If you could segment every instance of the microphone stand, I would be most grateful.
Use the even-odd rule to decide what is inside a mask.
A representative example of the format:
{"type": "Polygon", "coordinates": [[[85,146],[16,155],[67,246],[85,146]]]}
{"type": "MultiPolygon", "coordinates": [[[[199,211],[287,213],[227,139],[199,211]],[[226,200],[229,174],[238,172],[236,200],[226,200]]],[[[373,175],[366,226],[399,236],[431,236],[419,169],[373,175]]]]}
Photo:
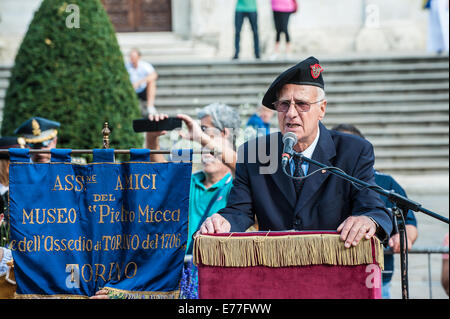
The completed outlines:
{"type": "MultiPolygon", "coordinates": [[[[372,190],[383,196],[388,198],[394,205],[393,211],[395,219],[400,219],[401,221],[398,226],[398,231],[400,239],[401,276],[402,284],[402,299],[409,299],[407,268],[407,243],[405,248],[405,240],[407,241],[407,237],[405,223],[405,218],[409,210],[417,212],[421,212],[445,223],[449,224],[449,219],[422,207],[420,203],[415,202],[393,191],[388,191],[376,185],[372,185],[353,177],[336,167],[330,167],[304,156],[303,154],[293,151],[293,156],[297,156],[302,160],[328,171],[350,182],[372,190]]],[[[285,166],[283,167],[283,171],[292,178],[297,178],[287,174],[285,166]]]]}

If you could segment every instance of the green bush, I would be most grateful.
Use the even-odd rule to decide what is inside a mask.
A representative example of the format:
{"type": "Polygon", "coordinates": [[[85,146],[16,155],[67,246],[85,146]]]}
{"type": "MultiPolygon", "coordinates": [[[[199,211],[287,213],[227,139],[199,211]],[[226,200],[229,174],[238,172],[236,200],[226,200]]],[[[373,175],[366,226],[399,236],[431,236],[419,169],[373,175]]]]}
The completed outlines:
{"type": "Polygon", "coordinates": [[[4,115],[2,125],[2,135],[12,135],[16,127],[32,116],[38,116],[61,122],[58,143],[59,148],[85,149],[102,148],[102,130],[104,121],[108,121],[112,130],[109,147],[118,149],[141,148],[143,143],[142,135],[134,132],[132,126],[132,120],[140,117],[139,105],[124,64],[124,60],[116,38],[114,29],[102,5],[99,0],[44,0],[35,15],[24,38],[16,57],[5,99],[4,115]],[[70,3],[79,7],[79,28],[73,27],[76,22],[73,6],[66,8],[70,3]]]}

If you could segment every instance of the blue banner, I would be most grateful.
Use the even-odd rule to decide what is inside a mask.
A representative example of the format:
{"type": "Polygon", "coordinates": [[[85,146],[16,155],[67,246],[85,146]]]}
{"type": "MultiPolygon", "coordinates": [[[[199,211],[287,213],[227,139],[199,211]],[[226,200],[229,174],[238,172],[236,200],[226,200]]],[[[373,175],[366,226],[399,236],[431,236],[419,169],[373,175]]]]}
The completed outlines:
{"type": "Polygon", "coordinates": [[[11,247],[13,254],[18,297],[60,296],[64,297],[91,296],[104,287],[110,291],[112,295],[133,298],[178,298],[187,237],[189,192],[192,164],[188,162],[152,163],[140,160],[148,158],[148,153],[131,149],[132,162],[114,163],[112,150],[94,150],[94,160],[104,160],[84,165],[70,163],[70,150],[52,150],[52,163],[38,164],[30,163],[27,151],[16,152],[11,149],[10,181],[11,247]]]}

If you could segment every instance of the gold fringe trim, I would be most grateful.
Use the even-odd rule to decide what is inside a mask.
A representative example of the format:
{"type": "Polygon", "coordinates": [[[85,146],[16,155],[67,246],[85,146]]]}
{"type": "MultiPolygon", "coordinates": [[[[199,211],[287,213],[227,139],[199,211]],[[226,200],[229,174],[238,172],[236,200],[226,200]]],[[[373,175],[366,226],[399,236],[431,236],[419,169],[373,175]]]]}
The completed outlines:
{"type": "Polygon", "coordinates": [[[200,235],[194,239],[193,260],[195,265],[201,264],[209,266],[230,267],[247,267],[256,266],[279,267],[300,266],[326,264],[331,265],[356,265],[377,263],[383,271],[384,268],[384,255],[382,245],[375,236],[368,240],[362,239],[356,247],[345,248],[338,234],[287,235],[279,236],[267,236],[267,234],[259,236],[235,236],[231,233],[229,237],[200,235]]]}
{"type": "Polygon", "coordinates": [[[19,294],[15,293],[14,298],[15,299],[88,299],[89,297],[88,296],[69,294],[60,294],[52,295],[32,294],[19,294]]]}
{"type": "Polygon", "coordinates": [[[108,287],[101,288],[108,291],[108,296],[112,299],[179,299],[180,290],[166,292],[160,291],[162,292],[139,291],[131,291],[108,287]]]}
{"type": "MultiPolygon", "coordinates": [[[[105,287],[101,289],[108,291],[108,296],[112,299],[179,299],[180,290],[173,291],[167,292],[160,292],[138,291],[133,291],[123,290],[109,287],[105,287]]],[[[82,295],[60,294],[52,295],[30,294],[19,294],[15,293],[14,296],[15,299],[87,299],[90,297],[82,295]]]]}

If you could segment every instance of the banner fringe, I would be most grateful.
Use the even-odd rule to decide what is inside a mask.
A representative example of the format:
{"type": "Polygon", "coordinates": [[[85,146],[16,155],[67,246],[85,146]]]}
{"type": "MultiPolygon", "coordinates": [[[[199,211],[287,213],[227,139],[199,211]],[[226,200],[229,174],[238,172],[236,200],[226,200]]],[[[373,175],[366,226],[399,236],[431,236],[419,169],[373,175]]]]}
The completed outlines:
{"type": "MultiPolygon", "coordinates": [[[[179,290],[167,292],[160,292],[138,291],[133,291],[123,290],[109,287],[105,287],[101,289],[108,290],[108,296],[112,299],[179,299],[180,292],[179,290]]],[[[15,293],[14,298],[17,299],[88,299],[89,297],[84,295],[64,294],[49,295],[35,294],[19,294],[15,293]]]]}
{"type": "Polygon", "coordinates": [[[101,288],[108,291],[108,296],[112,299],[179,299],[180,290],[171,291],[167,292],[161,291],[162,292],[140,291],[131,291],[125,290],[109,287],[105,287],[101,288]]]}
{"type": "Polygon", "coordinates": [[[233,236],[231,233],[229,237],[200,235],[194,239],[193,259],[195,265],[201,264],[209,266],[230,267],[249,267],[256,266],[279,267],[300,266],[326,264],[331,265],[356,265],[377,263],[383,271],[384,267],[384,254],[382,246],[378,238],[374,237],[368,240],[362,239],[356,247],[345,248],[338,234],[289,235],[275,236],[260,235],[256,236],[233,236]]]}
{"type": "Polygon", "coordinates": [[[15,293],[14,298],[15,299],[87,299],[90,297],[82,295],[66,294],[45,295],[43,294],[19,294],[15,293]]]}

